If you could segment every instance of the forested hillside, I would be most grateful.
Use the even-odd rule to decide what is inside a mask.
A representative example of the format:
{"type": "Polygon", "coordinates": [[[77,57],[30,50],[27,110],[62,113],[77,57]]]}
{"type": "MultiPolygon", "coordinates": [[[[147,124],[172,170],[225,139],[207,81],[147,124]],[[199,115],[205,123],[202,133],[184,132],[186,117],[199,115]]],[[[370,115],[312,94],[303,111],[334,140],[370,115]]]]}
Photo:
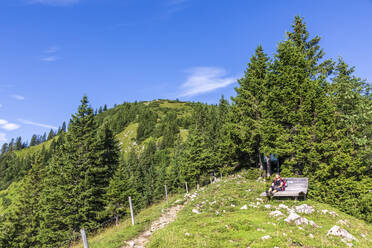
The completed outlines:
{"type": "Polygon", "coordinates": [[[0,247],[44,247],[69,246],[77,236],[81,227],[92,233],[103,223],[113,218],[117,220],[128,214],[128,196],[132,197],[135,209],[139,210],[162,198],[165,184],[172,193],[183,189],[186,181],[191,189],[205,184],[211,176],[234,173],[244,168],[257,168],[262,176],[269,176],[278,169],[271,160],[277,158],[282,176],[305,176],[309,178],[309,197],[317,201],[328,203],[351,215],[372,222],[372,102],[368,83],[354,75],[354,68],[348,66],[341,58],[336,61],[325,59],[323,50],[319,46],[320,38],[310,36],[302,18],[296,17],[286,39],[278,44],[276,53],[270,58],[261,46],[257,47],[249,62],[243,78],[239,79],[236,94],[230,103],[222,97],[217,105],[164,100],[120,104],[111,109],[104,108],[94,112],[85,95],[76,113],[72,115],[67,127],[46,141],[30,148],[3,151],[0,157],[1,178],[0,207],[0,247]]]}

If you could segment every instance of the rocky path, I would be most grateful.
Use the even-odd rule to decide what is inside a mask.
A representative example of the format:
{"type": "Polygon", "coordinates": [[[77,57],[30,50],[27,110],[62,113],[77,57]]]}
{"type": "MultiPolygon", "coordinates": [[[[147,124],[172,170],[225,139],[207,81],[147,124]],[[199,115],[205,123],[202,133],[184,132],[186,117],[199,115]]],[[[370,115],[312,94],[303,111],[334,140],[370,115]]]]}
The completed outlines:
{"type": "Polygon", "coordinates": [[[173,206],[166,211],[166,212],[162,214],[160,218],[156,220],[152,223],[150,228],[142,233],[138,236],[132,240],[126,241],[127,245],[122,248],[144,248],[148,242],[150,238],[154,232],[163,228],[176,219],[177,215],[178,212],[183,208],[185,204],[181,204],[183,205],[179,205],[173,206]]]}

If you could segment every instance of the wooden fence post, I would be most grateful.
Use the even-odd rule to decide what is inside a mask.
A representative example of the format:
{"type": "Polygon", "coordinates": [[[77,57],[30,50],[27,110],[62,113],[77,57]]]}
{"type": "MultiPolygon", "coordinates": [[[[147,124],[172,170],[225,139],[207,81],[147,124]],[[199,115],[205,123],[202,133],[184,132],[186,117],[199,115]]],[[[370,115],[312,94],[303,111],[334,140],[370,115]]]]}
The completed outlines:
{"type": "Polygon", "coordinates": [[[167,187],[168,186],[164,185],[165,189],[166,201],[168,205],[168,198],[167,187]]]}
{"type": "Polygon", "coordinates": [[[83,242],[83,244],[84,248],[89,248],[88,242],[87,240],[86,233],[83,227],[81,230],[80,230],[83,242]]]}
{"type": "Polygon", "coordinates": [[[186,193],[189,193],[187,182],[185,182],[186,193]]]}
{"type": "Polygon", "coordinates": [[[131,198],[129,195],[129,201],[131,216],[131,220],[133,226],[135,224],[134,217],[133,208],[131,198]]]}

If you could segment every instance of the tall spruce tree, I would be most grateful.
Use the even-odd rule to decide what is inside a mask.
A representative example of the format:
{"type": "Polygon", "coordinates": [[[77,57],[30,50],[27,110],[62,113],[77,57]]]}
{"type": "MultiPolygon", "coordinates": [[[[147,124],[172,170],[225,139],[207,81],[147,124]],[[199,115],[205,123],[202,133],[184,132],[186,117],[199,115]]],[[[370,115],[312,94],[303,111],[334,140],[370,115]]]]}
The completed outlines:
{"type": "Polygon", "coordinates": [[[53,157],[50,163],[43,202],[45,205],[43,210],[42,237],[47,244],[54,244],[62,241],[68,239],[72,233],[77,232],[82,228],[89,230],[93,230],[98,227],[99,223],[102,219],[101,213],[104,209],[105,204],[104,197],[111,177],[117,165],[117,156],[118,152],[116,143],[110,130],[106,126],[97,134],[97,126],[94,120],[93,110],[88,104],[88,98],[84,96],[76,114],[71,117],[68,133],[66,133],[65,140],[53,157]]]}
{"type": "Polygon", "coordinates": [[[328,149],[331,144],[322,142],[329,140],[329,136],[332,132],[332,108],[329,100],[326,96],[327,90],[327,83],[326,78],[331,68],[332,64],[329,60],[321,61],[324,53],[320,48],[318,44],[321,39],[317,36],[311,39],[302,18],[297,16],[292,26],[293,30],[287,33],[288,39],[279,43],[275,57],[270,69],[268,85],[268,97],[266,110],[268,119],[272,124],[265,134],[266,138],[264,136],[266,150],[278,155],[284,162],[284,172],[287,174],[299,174],[303,172],[305,165],[313,167],[319,166],[322,162],[326,162],[322,154],[328,149]]]}
{"type": "MultiPolygon", "coordinates": [[[[242,151],[247,153],[251,159],[251,164],[259,164],[260,171],[264,171],[264,167],[262,159],[263,153],[262,143],[264,130],[270,129],[264,126],[265,113],[265,106],[268,95],[268,89],[267,85],[269,65],[269,59],[266,54],[265,54],[261,45],[259,45],[256,49],[255,53],[248,64],[244,77],[239,80],[238,79],[239,87],[235,88],[237,95],[236,97],[232,98],[235,104],[235,113],[239,115],[235,118],[235,131],[239,139],[239,149],[242,151]]],[[[270,151],[266,151],[266,155],[271,153],[270,151]]],[[[268,167],[268,175],[270,175],[270,170],[268,167]]]]}

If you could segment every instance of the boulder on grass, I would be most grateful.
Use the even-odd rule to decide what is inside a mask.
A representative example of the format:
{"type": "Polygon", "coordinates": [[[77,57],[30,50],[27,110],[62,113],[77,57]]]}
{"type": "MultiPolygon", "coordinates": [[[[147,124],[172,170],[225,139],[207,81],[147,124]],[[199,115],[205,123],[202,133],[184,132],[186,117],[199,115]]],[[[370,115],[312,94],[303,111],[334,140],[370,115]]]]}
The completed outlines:
{"type": "Polygon", "coordinates": [[[346,230],[339,227],[340,226],[335,225],[328,231],[327,236],[331,235],[336,236],[338,236],[347,241],[351,241],[354,240],[358,241],[355,237],[346,230]]]}

